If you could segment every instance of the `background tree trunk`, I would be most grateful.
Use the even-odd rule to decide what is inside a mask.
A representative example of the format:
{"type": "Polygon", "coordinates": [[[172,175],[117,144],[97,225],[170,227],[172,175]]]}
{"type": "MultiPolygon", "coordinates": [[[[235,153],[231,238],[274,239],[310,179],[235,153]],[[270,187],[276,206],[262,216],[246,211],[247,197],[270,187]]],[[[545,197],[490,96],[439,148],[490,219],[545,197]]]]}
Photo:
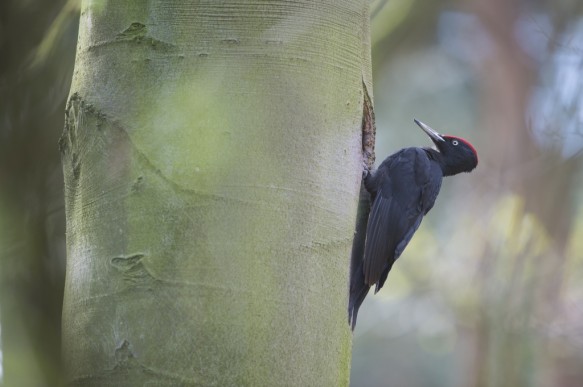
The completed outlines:
{"type": "Polygon", "coordinates": [[[63,317],[63,344],[68,383],[82,385],[139,385],[146,381],[202,385],[348,385],[351,337],[346,315],[349,261],[362,165],[361,138],[363,79],[371,91],[368,1],[266,1],[259,3],[239,1],[189,3],[160,0],[143,3],[85,1],[82,9],[75,72],[67,110],[66,127],[61,141],[65,176],[68,256],[63,317]]]}
{"type": "Polygon", "coordinates": [[[63,296],[65,257],[65,215],[63,199],[63,180],[61,162],[57,144],[63,125],[63,113],[73,71],[74,51],[79,23],[74,1],[32,1],[25,4],[17,0],[0,1],[0,130],[0,385],[4,387],[15,386],[62,386],[60,354],[61,309],[63,296]],[[52,36],[52,44],[43,44],[44,36],[52,36]]]}

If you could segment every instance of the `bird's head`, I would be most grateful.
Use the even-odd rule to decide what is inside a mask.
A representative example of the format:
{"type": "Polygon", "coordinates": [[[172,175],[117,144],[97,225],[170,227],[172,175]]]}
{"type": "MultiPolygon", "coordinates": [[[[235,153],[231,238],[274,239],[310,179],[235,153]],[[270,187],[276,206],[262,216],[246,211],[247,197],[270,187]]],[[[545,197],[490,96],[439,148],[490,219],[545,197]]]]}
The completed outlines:
{"type": "Polygon", "coordinates": [[[471,143],[464,139],[456,136],[441,135],[430,127],[415,118],[414,122],[429,136],[436,146],[441,156],[441,163],[445,176],[454,175],[463,172],[470,172],[478,165],[478,158],[476,150],[471,143]]]}

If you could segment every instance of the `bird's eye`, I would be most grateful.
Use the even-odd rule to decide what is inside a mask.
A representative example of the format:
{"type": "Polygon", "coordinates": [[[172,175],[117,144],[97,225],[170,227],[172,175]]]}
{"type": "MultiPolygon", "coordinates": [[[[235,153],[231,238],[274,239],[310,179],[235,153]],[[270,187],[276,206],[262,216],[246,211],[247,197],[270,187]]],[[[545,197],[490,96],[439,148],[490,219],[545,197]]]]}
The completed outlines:
{"type": "Polygon", "coordinates": [[[457,140],[453,140],[452,143],[454,146],[457,146],[459,142],[457,140]]]}

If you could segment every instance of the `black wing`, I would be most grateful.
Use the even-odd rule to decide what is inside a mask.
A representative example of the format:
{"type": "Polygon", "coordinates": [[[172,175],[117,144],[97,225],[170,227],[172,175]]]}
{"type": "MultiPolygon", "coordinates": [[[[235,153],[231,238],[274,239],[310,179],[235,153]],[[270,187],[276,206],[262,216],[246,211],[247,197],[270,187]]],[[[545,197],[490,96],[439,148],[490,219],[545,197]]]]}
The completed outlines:
{"type": "Polygon", "coordinates": [[[376,292],[382,287],[393,264],[405,248],[420,224],[423,217],[433,205],[440,188],[442,176],[441,170],[437,164],[428,158],[425,150],[418,148],[406,148],[393,155],[382,163],[369,184],[371,192],[374,198],[368,223],[363,266],[364,281],[369,287],[377,283],[376,292]]]}

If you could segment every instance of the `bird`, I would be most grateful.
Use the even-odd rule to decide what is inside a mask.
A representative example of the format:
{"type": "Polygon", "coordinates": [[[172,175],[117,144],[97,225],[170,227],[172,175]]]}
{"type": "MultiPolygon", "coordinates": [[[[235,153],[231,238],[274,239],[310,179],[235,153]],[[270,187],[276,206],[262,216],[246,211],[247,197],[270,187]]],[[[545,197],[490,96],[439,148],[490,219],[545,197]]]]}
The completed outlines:
{"type": "Polygon", "coordinates": [[[455,175],[464,172],[470,172],[476,168],[478,163],[477,151],[469,141],[459,137],[440,134],[425,123],[414,118],[415,123],[427,134],[436,147],[414,147],[404,148],[386,158],[373,173],[365,171],[364,186],[370,195],[371,206],[365,232],[364,253],[361,261],[356,263],[351,276],[348,315],[349,324],[354,331],[359,309],[371,287],[375,284],[375,294],[382,288],[394,263],[403,252],[420,225],[423,218],[433,207],[440,190],[443,177],[455,175]]]}

